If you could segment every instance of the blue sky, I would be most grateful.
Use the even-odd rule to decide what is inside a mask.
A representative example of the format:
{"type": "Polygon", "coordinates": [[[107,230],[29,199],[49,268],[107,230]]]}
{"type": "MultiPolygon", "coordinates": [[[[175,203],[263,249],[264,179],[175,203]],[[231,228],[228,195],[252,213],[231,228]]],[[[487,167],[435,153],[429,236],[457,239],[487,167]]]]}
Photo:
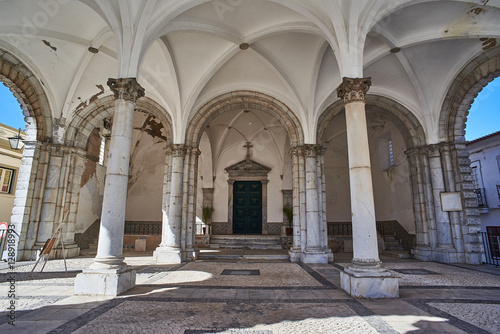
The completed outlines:
{"type": "MultiPolygon", "coordinates": [[[[470,110],[466,126],[466,140],[470,141],[495,132],[500,131],[500,76],[487,85],[479,94],[475,100],[470,110]]],[[[15,128],[25,128],[25,122],[19,104],[7,87],[0,83],[0,122],[15,128]]]]}

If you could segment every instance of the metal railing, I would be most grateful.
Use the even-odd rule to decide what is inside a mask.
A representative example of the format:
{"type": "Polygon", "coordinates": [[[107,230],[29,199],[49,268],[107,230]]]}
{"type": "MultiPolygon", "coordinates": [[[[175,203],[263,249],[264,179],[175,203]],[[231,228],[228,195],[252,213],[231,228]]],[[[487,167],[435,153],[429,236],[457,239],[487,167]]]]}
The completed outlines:
{"type": "Polygon", "coordinates": [[[327,228],[329,228],[327,232],[329,236],[333,236],[348,237],[352,236],[352,224],[350,223],[328,223],[327,228]]]}
{"type": "Polygon", "coordinates": [[[136,222],[127,221],[125,224],[125,235],[161,235],[162,226],[162,222],[136,222]]]}
{"type": "Polygon", "coordinates": [[[480,232],[482,236],[483,244],[485,252],[485,263],[497,266],[500,266],[500,228],[492,229],[488,228],[489,232],[480,232]]]}
{"type": "Polygon", "coordinates": [[[477,197],[478,207],[487,207],[487,203],[485,189],[483,188],[478,188],[473,190],[475,192],[477,197]]]}

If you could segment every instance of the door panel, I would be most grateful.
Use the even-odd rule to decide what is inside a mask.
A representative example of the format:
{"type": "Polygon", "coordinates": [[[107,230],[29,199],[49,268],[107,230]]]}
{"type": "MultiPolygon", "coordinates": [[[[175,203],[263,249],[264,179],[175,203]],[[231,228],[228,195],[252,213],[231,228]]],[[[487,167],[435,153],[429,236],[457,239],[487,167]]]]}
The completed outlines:
{"type": "Polygon", "coordinates": [[[233,234],[260,234],[262,231],[262,183],[259,181],[236,181],[233,186],[233,234]]]}

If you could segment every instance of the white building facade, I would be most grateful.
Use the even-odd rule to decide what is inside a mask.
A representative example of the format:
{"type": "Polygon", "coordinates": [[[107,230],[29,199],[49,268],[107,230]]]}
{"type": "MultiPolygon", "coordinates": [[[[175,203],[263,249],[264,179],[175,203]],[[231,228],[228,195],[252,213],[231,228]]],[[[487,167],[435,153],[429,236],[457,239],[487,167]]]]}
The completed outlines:
{"type": "Polygon", "coordinates": [[[396,221],[415,238],[414,258],[447,263],[479,263],[481,258],[480,224],[464,131],[468,110],[478,92],[500,72],[500,48],[496,46],[500,21],[500,4],[496,1],[389,1],[199,0],[159,1],[41,0],[37,2],[0,1],[0,78],[20,101],[27,122],[27,138],[12,221],[21,236],[18,245],[18,259],[31,259],[62,221],[67,256],[75,256],[80,252],[73,235],[84,232],[96,219],[100,219],[99,245],[93,268],[77,277],[76,293],[118,294],[134,285],[135,274],[123,261],[124,221],[162,221],[162,240],[154,254],[159,263],[176,263],[197,258],[193,226],[204,205],[213,205],[212,229],[219,234],[277,234],[283,222],[283,203],[293,205],[293,244],[290,250],[290,261],[325,263],[333,258],[327,235],[328,222],[352,223],[353,263],[342,275],[342,286],[353,295],[372,297],[397,297],[397,281],[379,265],[376,221],[396,221]],[[362,292],[377,279],[376,291],[362,292]]]}

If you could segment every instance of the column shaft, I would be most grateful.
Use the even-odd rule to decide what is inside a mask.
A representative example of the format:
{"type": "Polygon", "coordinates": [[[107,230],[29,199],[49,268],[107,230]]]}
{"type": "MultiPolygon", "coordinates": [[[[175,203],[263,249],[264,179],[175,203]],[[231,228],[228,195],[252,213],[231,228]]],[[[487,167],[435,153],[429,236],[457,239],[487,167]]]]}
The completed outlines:
{"type": "Polygon", "coordinates": [[[122,99],[116,99],[110,142],[102,211],[97,255],[93,267],[95,269],[117,269],[124,266],[122,254],[127,194],[131,139],[133,119],[133,111],[135,107],[135,103],[122,99]]]}
{"type": "Polygon", "coordinates": [[[353,102],[345,105],[346,111],[347,137],[348,146],[349,168],[352,220],[353,248],[354,255],[353,260],[354,263],[371,263],[375,264],[379,262],[377,240],[377,236],[371,170],[366,118],[365,113],[365,107],[363,102],[353,102]]]}
{"type": "Polygon", "coordinates": [[[341,271],[341,287],[354,297],[377,298],[399,297],[398,279],[392,276],[392,274],[381,267],[378,253],[376,223],[368,137],[365,109],[365,96],[371,84],[371,78],[344,78],[342,83],[337,90],[338,96],[344,99],[346,118],[350,186],[353,245],[353,266],[341,271]]]}

